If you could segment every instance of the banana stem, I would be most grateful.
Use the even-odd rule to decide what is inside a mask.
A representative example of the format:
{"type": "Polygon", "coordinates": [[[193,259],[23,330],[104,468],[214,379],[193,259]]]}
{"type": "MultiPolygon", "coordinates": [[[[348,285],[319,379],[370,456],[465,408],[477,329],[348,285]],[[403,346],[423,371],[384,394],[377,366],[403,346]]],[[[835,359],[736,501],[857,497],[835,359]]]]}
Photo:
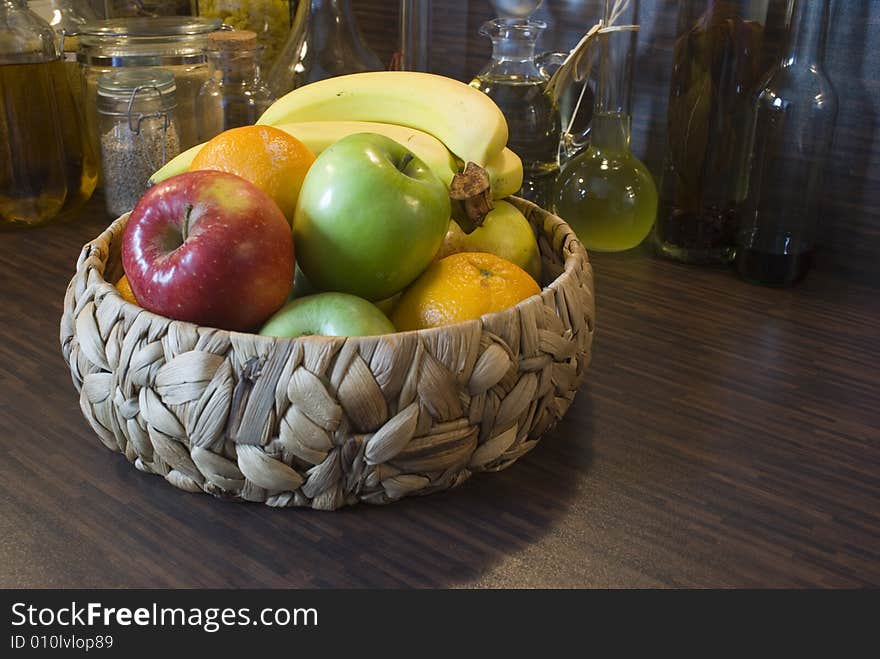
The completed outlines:
{"type": "Polygon", "coordinates": [[[454,218],[466,234],[470,233],[481,225],[486,216],[493,208],[489,177],[487,171],[482,167],[472,162],[468,162],[463,171],[454,176],[450,186],[450,197],[452,204],[454,218]]]}

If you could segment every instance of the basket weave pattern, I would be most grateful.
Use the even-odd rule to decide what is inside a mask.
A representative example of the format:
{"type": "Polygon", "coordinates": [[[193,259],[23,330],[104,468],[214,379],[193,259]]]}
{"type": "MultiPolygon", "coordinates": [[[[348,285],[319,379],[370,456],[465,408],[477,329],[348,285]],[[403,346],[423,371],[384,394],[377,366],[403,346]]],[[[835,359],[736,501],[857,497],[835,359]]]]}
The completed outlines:
{"type": "Polygon", "coordinates": [[[101,236],[84,246],[66,295],[61,326],[61,343],[85,417],[106,447],[124,454],[140,471],[158,474],[180,489],[277,506],[308,506],[329,511],[355,502],[386,503],[408,495],[430,493],[457,486],[475,472],[502,470],[528,451],[567,411],[589,363],[594,321],[592,270],[583,247],[565,222],[527,201],[511,199],[529,219],[539,238],[545,280],[552,280],[541,292],[512,308],[477,320],[435,329],[373,337],[314,337],[279,339],[202,327],[162,317],[125,302],[112,284],[121,274],[119,243],[127,216],[120,217],[101,236]]]}

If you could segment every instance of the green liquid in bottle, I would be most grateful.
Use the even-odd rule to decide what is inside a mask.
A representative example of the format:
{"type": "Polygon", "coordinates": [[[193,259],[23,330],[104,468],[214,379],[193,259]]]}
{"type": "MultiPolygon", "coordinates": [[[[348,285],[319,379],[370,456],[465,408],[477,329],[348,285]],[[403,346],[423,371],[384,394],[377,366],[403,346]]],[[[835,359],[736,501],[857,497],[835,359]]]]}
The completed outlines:
{"type": "Polygon", "coordinates": [[[553,195],[555,212],[571,226],[587,249],[597,251],[619,251],[632,248],[640,244],[650,232],[656,216],[658,198],[655,184],[649,171],[629,150],[628,119],[616,113],[594,114],[591,146],[564,165],[556,181],[553,195]]]}

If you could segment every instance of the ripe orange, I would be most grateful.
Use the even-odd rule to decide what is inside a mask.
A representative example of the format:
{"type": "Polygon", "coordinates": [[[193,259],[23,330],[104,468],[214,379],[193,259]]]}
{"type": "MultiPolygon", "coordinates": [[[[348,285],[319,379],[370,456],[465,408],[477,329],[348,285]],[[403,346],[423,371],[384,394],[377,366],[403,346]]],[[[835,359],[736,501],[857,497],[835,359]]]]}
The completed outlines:
{"type": "Polygon", "coordinates": [[[518,266],[498,256],[488,253],[463,252],[451,255],[433,263],[403,294],[394,309],[391,319],[398,331],[429,328],[471,319],[476,319],[485,314],[505,309],[532,295],[540,293],[540,288],[533,278],[518,266]]]}
{"type": "Polygon", "coordinates": [[[124,274],[117,282],[115,286],[123,298],[127,301],[134,304],[138,304],[127,278],[124,274]]]}
{"type": "Polygon", "coordinates": [[[202,169],[218,170],[238,175],[246,179],[268,194],[279,206],[287,219],[292,222],[298,196],[306,174],[315,159],[314,154],[300,140],[273,126],[261,125],[235,128],[224,131],[206,143],[199,151],[190,166],[190,171],[202,169]]]}

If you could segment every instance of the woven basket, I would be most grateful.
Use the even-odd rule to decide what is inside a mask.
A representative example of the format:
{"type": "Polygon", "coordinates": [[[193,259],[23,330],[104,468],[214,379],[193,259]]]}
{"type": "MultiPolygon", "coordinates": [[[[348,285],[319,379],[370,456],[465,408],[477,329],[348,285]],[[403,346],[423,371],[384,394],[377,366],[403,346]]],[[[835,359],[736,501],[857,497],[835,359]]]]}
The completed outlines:
{"type": "Polygon", "coordinates": [[[459,485],[474,472],[502,470],[534,447],[540,437],[563,416],[583,379],[589,361],[594,322],[592,270],[582,245],[564,221],[528,202],[513,197],[512,202],[525,213],[538,235],[546,284],[542,292],[507,310],[441,328],[373,337],[311,337],[280,339],[207,328],[158,316],[123,300],[112,284],[122,275],[118,243],[128,216],[122,216],[83,249],[65,297],[60,338],[85,417],[106,447],[124,454],[141,471],[161,475],[178,488],[238,500],[330,510],[358,502],[387,503],[408,495],[436,492],[459,485]]]}

